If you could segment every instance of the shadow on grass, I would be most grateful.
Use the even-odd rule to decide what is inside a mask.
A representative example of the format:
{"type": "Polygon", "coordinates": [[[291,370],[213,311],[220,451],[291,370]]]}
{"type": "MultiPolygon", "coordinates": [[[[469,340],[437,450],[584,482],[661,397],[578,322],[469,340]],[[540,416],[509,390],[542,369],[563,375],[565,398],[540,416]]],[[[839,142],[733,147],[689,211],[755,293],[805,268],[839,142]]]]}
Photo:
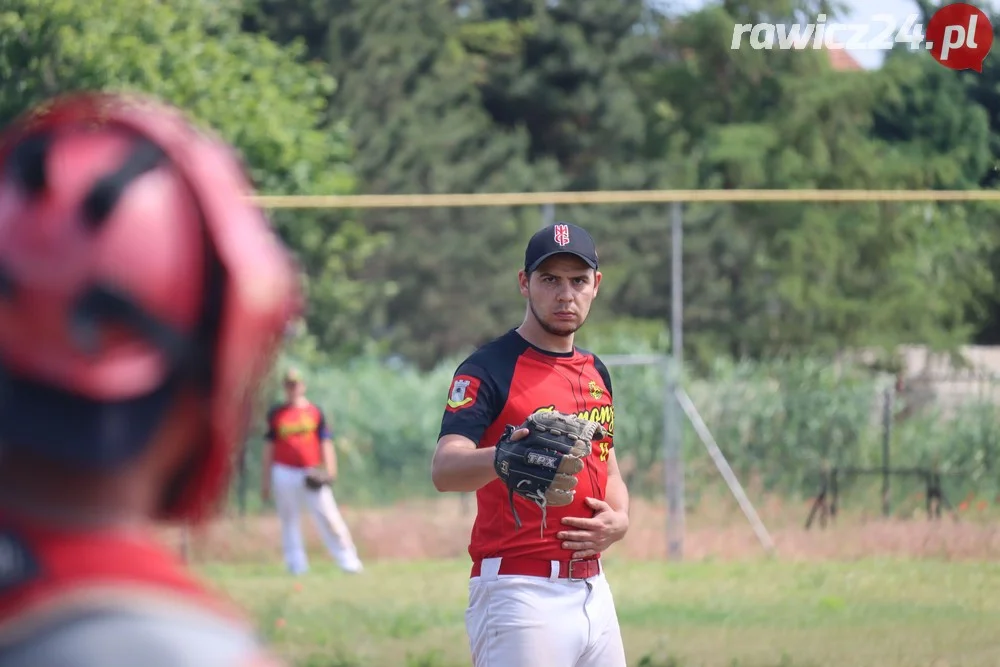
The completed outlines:
{"type": "MultiPolygon", "coordinates": [[[[742,661],[738,659],[734,659],[729,663],[728,667],[814,667],[813,663],[805,663],[795,661],[787,655],[783,655],[777,662],[768,661],[764,662],[757,661],[749,662],[742,661]]],[[[648,654],[641,657],[635,667],[694,667],[685,661],[679,658],[673,656],[661,657],[655,657],[652,655],[648,654]]]]}
{"type": "MultiPolygon", "coordinates": [[[[386,666],[367,664],[361,659],[340,655],[327,655],[321,656],[315,655],[296,663],[295,667],[390,667],[386,666]]],[[[464,663],[460,665],[448,662],[439,651],[432,651],[423,654],[407,656],[405,664],[398,667],[465,667],[464,663]]],[[[685,661],[674,656],[665,657],[648,654],[641,657],[638,662],[633,663],[634,667],[695,667],[685,661]]],[[[813,663],[804,663],[795,661],[786,655],[781,658],[776,662],[745,662],[734,658],[727,667],[813,667],[813,663]]]]}
{"type": "MultiPolygon", "coordinates": [[[[391,666],[376,665],[363,659],[338,653],[333,655],[314,655],[296,662],[294,667],[389,667],[391,666]]],[[[424,653],[409,655],[404,663],[397,667],[466,667],[456,663],[448,662],[440,651],[435,650],[424,653]]]]}

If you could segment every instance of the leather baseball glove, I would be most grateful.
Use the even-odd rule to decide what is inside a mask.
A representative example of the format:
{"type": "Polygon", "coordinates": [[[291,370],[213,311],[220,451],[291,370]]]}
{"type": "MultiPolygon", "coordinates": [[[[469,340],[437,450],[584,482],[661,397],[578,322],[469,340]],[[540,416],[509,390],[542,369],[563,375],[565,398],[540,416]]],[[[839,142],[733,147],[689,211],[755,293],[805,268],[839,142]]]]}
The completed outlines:
{"type": "Polygon", "coordinates": [[[521,427],[530,432],[520,440],[514,441],[510,438],[517,429],[509,425],[495,449],[494,468],[509,492],[509,500],[517,529],[522,525],[514,504],[515,493],[537,504],[542,510],[542,531],[544,535],[547,506],[567,506],[574,498],[577,481],[576,475],[584,469],[584,459],[592,453],[592,443],[605,437],[605,430],[600,424],[569,414],[551,411],[531,414],[521,427]]]}
{"type": "Polygon", "coordinates": [[[305,485],[312,490],[318,490],[323,487],[332,483],[332,479],[326,470],[320,467],[315,467],[308,470],[305,477],[305,485]]]}

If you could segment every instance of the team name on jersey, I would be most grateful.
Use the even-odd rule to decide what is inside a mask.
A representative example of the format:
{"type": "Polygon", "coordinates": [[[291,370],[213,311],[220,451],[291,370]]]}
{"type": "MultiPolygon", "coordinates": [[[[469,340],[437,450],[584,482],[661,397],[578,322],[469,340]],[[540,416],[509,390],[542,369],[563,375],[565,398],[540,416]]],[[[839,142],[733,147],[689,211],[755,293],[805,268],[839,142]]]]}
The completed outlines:
{"type": "MultiPolygon", "coordinates": [[[[585,419],[599,423],[606,431],[609,437],[613,437],[614,431],[614,405],[605,405],[581,411],[575,414],[580,418],[585,419]]],[[[600,459],[603,463],[609,459],[609,446],[607,440],[599,443],[600,459]]],[[[532,413],[545,412],[550,412],[555,410],[555,405],[549,405],[536,408],[532,413]]]]}
{"type": "Polygon", "coordinates": [[[276,430],[279,437],[287,437],[293,435],[299,435],[309,433],[315,431],[318,425],[316,421],[308,417],[303,416],[294,421],[280,421],[276,430]]]}

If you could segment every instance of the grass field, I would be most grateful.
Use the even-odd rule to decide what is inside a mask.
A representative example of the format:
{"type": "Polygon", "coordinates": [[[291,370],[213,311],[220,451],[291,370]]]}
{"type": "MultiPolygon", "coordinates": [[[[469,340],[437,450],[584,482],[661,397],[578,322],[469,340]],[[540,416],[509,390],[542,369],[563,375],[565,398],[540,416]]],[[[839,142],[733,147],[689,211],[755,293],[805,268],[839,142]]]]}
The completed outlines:
{"type": "MultiPolygon", "coordinates": [[[[975,503],[957,517],[934,521],[904,510],[887,520],[867,512],[844,513],[830,529],[805,531],[801,525],[809,505],[764,498],[757,505],[779,550],[776,559],[765,559],[751,529],[730,500],[706,505],[688,516],[683,564],[663,560],[665,508],[636,499],[629,535],[606,555],[607,574],[616,598],[631,667],[1000,667],[1000,515],[975,503]]],[[[282,569],[279,527],[273,514],[224,520],[189,540],[192,564],[254,614],[265,637],[296,667],[467,667],[470,663],[464,624],[469,562],[466,550],[472,515],[458,500],[412,501],[383,508],[345,507],[345,516],[368,568],[362,576],[343,575],[322,552],[311,524],[302,524],[312,555],[313,572],[299,579],[287,576],[282,569]]]]}
{"type": "MultiPolygon", "coordinates": [[[[971,511],[963,520],[879,519],[868,516],[844,517],[834,529],[803,531],[803,506],[760,503],[780,555],[766,560],[744,520],[721,514],[691,514],[682,564],[662,560],[664,515],[662,508],[636,502],[630,535],[606,556],[607,571],[616,599],[631,667],[1000,667],[1000,519],[971,511]]],[[[368,567],[363,576],[344,575],[322,554],[310,524],[303,524],[313,556],[313,572],[296,580],[281,569],[277,521],[271,516],[231,520],[192,540],[192,561],[200,571],[253,613],[263,633],[295,667],[453,667],[470,665],[464,627],[469,560],[465,552],[471,518],[456,501],[426,505],[408,503],[378,510],[347,507],[345,514],[368,567]]]]}
{"type": "MultiPolygon", "coordinates": [[[[618,560],[608,559],[608,575],[616,595],[630,666],[821,667],[994,667],[1000,663],[1000,566],[992,563],[868,559],[855,562],[793,563],[770,561],[669,564],[618,560]]],[[[463,621],[468,564],[464,561],[378,562],[361,576],[344,575],[327,562],[318,562],[312,573],[298,580],[286,576],[277,565],[209,565],[202,571],[254,613],[266,637],[298,667],[398,666],[447,667],[469,664],[463,621]]]]}

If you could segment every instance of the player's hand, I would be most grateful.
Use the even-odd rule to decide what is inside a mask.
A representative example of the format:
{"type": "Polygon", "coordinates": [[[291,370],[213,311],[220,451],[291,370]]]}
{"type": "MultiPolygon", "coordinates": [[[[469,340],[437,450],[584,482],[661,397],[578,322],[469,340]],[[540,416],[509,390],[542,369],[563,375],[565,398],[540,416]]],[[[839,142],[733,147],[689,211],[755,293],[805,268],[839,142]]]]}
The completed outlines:
{"type": "Polygon", "coordinates": [[[600,554],[616,542],[623,538],[628,529],[629,521],[627,514],[613,510],[605,501],[594,498],[586,498],[586,504],[597,512],[593,518],[571,517],[562,518],[562,524],[575,528],[575,530],[563,530],[555,536],[562,541],[562,548],[573,551],[572,559],[587,558],[600,554]]]}

